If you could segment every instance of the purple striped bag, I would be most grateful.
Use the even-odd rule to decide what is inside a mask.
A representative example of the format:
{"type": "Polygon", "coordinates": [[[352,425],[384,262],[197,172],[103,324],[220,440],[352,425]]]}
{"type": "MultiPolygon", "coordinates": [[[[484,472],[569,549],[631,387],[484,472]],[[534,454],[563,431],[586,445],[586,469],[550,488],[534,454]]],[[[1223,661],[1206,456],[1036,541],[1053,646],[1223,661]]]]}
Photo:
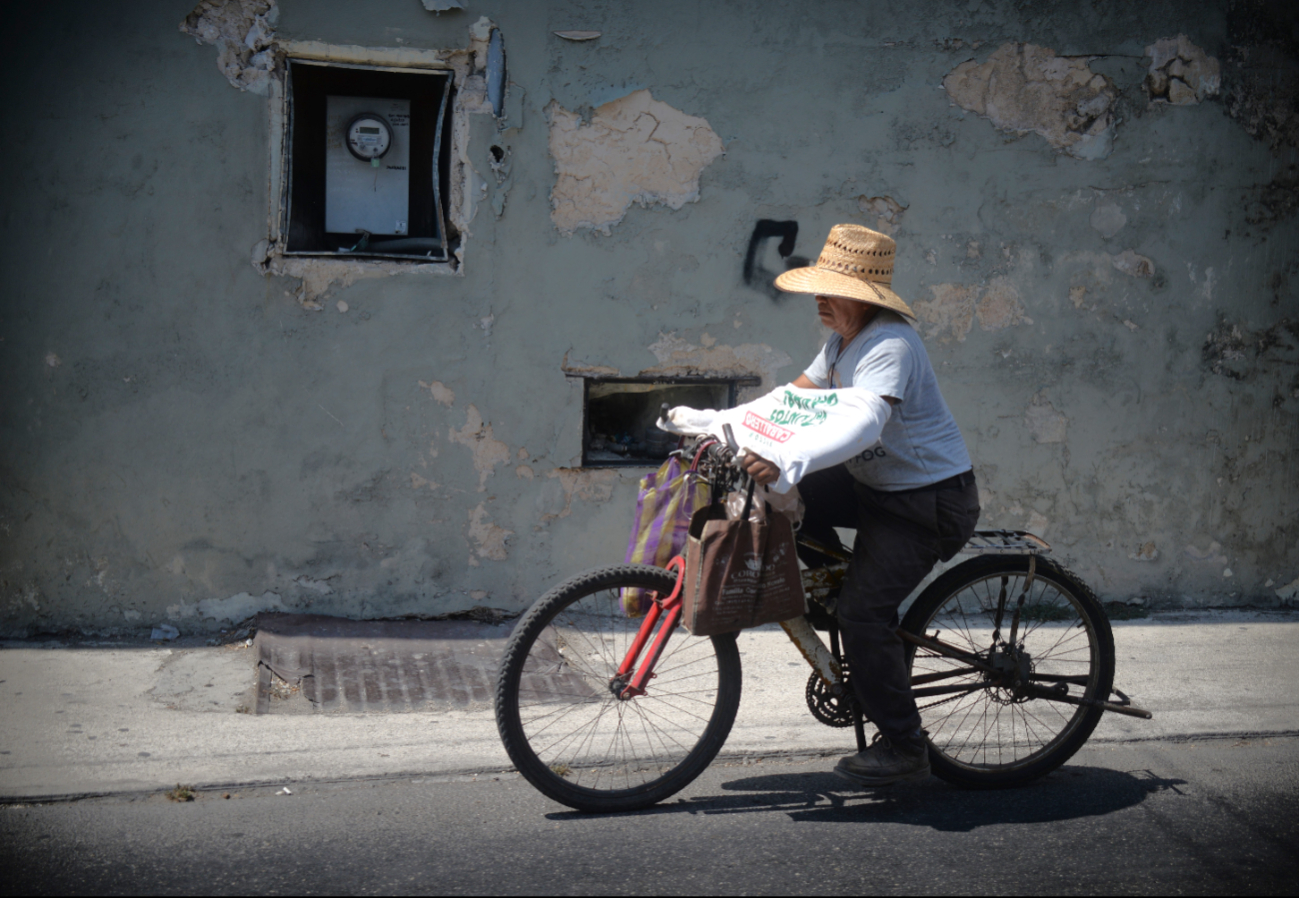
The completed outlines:
{"type": "MultiPolygon", "coordinates": [[[[672,558],[683,551],[691,518],[696,511],[709,503],[710,489],[708,482],[692,466],[685,468],[677,457],[670,457],[659,469],[641,480],[634,526],[631,533],[625,560],[629,562],[665,567],[672,558]]],[[[645,589],[628,588],[623,590],[623,611],[630,617],[638,617],[645,613],[651,600],[651,593],[645,589]]]]}

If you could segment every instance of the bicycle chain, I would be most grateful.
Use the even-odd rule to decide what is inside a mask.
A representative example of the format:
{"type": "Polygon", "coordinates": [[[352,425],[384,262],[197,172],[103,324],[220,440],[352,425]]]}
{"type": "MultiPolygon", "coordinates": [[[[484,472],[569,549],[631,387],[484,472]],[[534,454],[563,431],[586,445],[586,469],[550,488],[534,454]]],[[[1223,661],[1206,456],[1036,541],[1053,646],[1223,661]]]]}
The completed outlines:
{"type": "Polygon", "coordinates": [[[951,702],[971,693],[958,693],[948,698],[942,699],[926,705],[918,706],[918,710],[922,711],[951,702]]]}

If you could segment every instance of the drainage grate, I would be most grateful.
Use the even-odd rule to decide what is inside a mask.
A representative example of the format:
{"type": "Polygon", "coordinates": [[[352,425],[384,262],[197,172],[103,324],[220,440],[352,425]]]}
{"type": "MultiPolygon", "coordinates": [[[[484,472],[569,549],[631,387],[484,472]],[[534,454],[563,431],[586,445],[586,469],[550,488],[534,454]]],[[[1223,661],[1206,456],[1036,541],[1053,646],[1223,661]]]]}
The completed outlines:
{"type": "Polygon", "coordinates": [[[383,713],[490,708],[499,661],[512,624],[492,624],[469,621],[359,621],[316,615],[266,614],[258,616],[256,641],[259,674],[257,714],[311,711],[346,713],[383,713]]]}

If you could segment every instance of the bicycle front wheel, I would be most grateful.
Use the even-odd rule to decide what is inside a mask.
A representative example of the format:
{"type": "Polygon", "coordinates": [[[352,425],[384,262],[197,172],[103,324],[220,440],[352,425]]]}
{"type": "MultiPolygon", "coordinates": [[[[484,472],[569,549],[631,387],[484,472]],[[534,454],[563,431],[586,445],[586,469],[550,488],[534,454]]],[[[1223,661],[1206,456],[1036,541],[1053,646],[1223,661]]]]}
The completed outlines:
{"type": "Polygon", "coordinates": [[[661,568],[628,564],[592,570],[563,583],[538,600],[521,619],[507,645],[496,687],[496,720],[505,748],[520,773],[546,796],[577,810],[603,812],[634,810],[659,802],[681,790],[702,772],[721,749],[737,714],[741,688],[741,669],[735,634],[696,638],[679,626],[672,634],[643,695],[623,700],[616,674],[643,620],[625,615],[620,597],[623,588],[639,588],[669,595],[676,577],[661,568]]]}
{"type": "Polygon", "coordinates": [[[1030,584],[1028,556],[977,557],[946,572],[921,594],[905,617],[901,628],[915,635],[932,637],[979,660],[982,671],[965,661],[908,643],[913,685],[928,735],[932,771],[940,778],[969,788],[998,788],[1022,785],[1059,767],[1084,744],[1104,712],[1091,703],[1108,700],[1114,677],[1115,657],[1111,627],[1098,599],[1080,579],[1054,561],[1038,556],[1030,584]]]}

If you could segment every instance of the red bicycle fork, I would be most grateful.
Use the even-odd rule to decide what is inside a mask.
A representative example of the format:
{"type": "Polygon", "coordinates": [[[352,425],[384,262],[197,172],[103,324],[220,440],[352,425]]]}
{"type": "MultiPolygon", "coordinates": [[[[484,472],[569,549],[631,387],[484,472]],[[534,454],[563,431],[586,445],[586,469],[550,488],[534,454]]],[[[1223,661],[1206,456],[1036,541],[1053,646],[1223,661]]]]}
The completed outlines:
{"type": "Polygon", "coordinates": [[[685,563],[681,556],[676,556],[667,565],[667,571],[677,570],[677,580],[672,592],[666,599],[660,600],[656,594],[642,624],[619,669],[614,682],[626,684],[619,693],[619,699],[626,700],[646,694],[646,683],[655,676],[654,670],[665,649],[669,639],[679,622],[683,611],[681,596],[684,580],[685,563]],[[648,644],[649,649],[638,669],[637,663],[648,644]],[[661,623],[656,636],[653,631],[661,623]]]}

